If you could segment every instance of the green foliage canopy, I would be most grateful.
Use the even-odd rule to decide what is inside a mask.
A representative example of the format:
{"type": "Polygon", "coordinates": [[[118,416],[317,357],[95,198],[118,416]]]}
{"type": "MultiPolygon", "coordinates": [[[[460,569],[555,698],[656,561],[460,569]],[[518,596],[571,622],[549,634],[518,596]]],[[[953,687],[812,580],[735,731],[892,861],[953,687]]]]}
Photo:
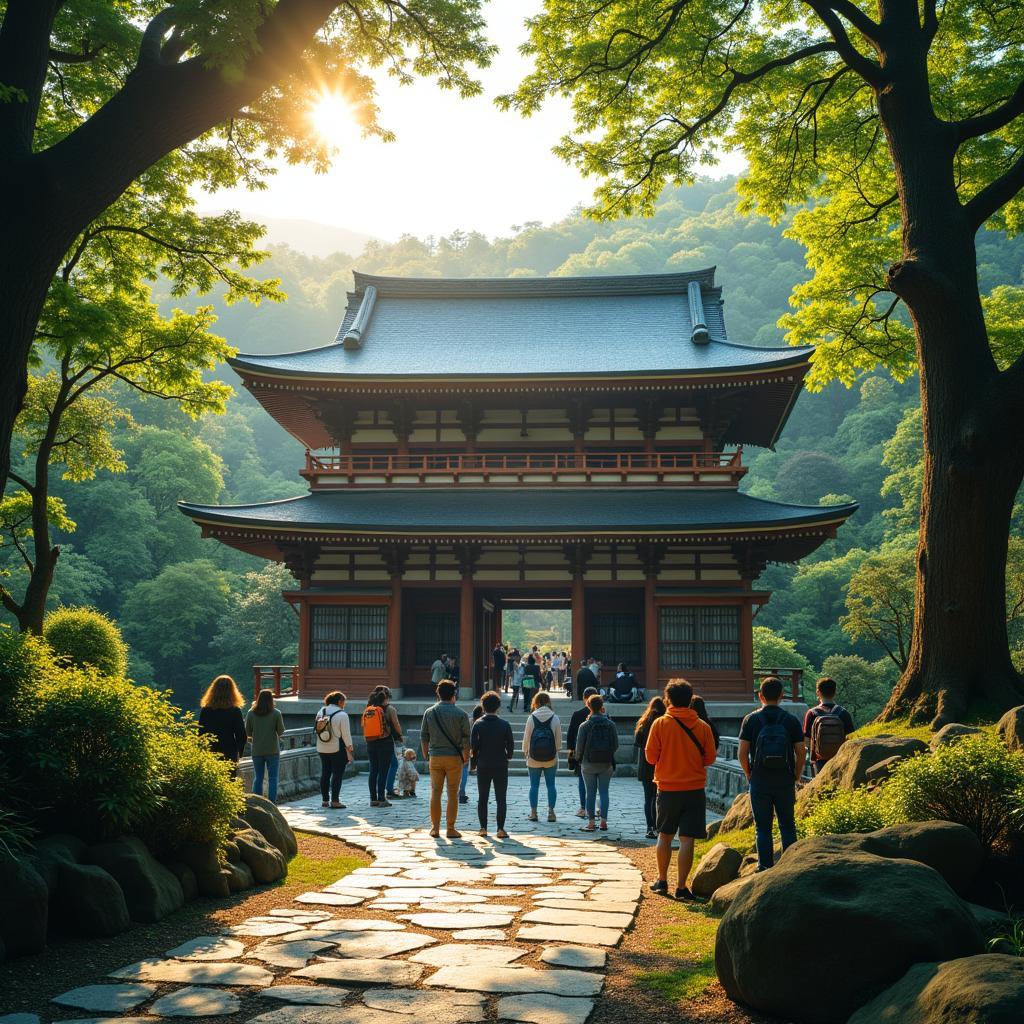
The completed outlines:
{"type": "Polygon", "coordinates": [[[126,674],[128,663],[128,649],[115,622],[107,616],[93,608],[60,607],[47,615],[44,621],[43,636],[54,654],[67,659],[70,664],[80,667],[92,666],[105,676],[122,677],[126,674]]]}

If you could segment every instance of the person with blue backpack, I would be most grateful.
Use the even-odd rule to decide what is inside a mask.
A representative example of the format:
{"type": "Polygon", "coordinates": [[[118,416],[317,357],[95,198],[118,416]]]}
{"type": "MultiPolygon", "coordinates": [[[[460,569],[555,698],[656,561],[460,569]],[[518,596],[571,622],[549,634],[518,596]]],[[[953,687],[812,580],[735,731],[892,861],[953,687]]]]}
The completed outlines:
{"type": "Polygon", "coordinates": [[[600,798],[599,817],[601,830],[606,830],[609,806],[609,784],[615,768],[614,756],[618,746],[618,734],[615,726],[606,713],[603,698],[597,693],[587,699],[590,716],[581,724],[576,738],[574,752],[580,764],[586,792],[587,825],[582,826],[581,831],[595,832],[595,816],[598,793],[600,798]]]}
{"type": "Polygon", "coordinates": [[[558,761],[558,752],[561,746],[561,729],[559,720],[551,708],[551,697],[547,691],[539,690],[533,697],[531,706],[532,711],[525,725],[522,749],[526,757],[529,776],[529,792],[530,812],[527,820],[538,821],[537,809],[541,777],[545,779],[548,801],[548,822],[556,821],[555,809],[557,796],[555,783],[558,761]]]}
{"type": "Polygon", "coordinates": [[[774,863],[773,835],[773,818],[777,818],[783,851],[796,841],[795,810],[796,785],[801,775],[805,759],[805,738],[801,721],[780,706],[784,687],[781,679],[769,675],[760,683],[759,698],[763,707],[745,716],[740,729],[738,760],[748,780],[752,813],[754,818],[759,872],[771,868],[774,863]]]}

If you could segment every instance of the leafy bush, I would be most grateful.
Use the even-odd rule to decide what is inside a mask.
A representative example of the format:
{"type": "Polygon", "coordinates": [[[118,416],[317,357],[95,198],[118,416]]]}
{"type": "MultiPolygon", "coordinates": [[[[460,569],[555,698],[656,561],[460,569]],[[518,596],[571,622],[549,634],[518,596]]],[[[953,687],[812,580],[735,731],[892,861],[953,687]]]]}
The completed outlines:
{"type": "Polygon", "coordinates": [[[241,783],[232,778],[230,763],[208,749],[207,740],[198,736],[189,724],[159,735],[155,745],[155,763],[160,799],[160,809],[143,823],[141,834],[150,846],[158,851],[167,852],[186,842],[224,841],[227,837],[232,819],[240,814],[244,806],[241,783]]]}
{"type": "Polygon", "coordinates": [[[75,667],[92,666],[105,675],[119,677],[126,675],[128,661],[128,649],[117,625],[112,619],[95,609],[86,607],[60,607],[46,616],[43,628],[43,636],[55,654],[66,659],[75,667]]]}
{"type": "Polygon", "coordinates": [[[898,820],[923,820],[940,819],[960,823],[973,830],[986,849],[1005,846],[1020,835],[1022,824],[1021,809],[1024,798],[1024,753],[1010,751],[996,736],[986,734],[966,737],[926,755],[920,755],[897,764],[883,792],[889,815],[898,820]]]}
{"type": "Polygon", "coordinates": [[[801,824],[804,833],[810,835],[861,833],[876,831],[889,823],[886,818],[886,807],[879,795],[870,791],[864,786],[851,791],[834,790],[821,796],[814,804],[812,810],[802,819],[801,824]]]}

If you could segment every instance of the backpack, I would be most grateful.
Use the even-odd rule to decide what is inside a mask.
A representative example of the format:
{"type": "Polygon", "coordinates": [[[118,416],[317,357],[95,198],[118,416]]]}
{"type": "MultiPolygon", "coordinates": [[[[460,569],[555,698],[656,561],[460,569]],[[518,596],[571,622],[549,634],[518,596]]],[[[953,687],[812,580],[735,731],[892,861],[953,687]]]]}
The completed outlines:
{"type": "Polygon", "coordinates": [[[553,729],[551,724],[552,718],[542,721],[533,714],[533,729],[530,742],[529,751],[530,758],[536,761],[550,761],[556,758],[557,754],[553,729]]]}
{"type": "Polygon", "coordinates": [[[378,740],[386,737],[387,733],[386,721],[383,709],[379,706],[369,705],[363,712],[361,718],[363,735],[366,740],[378,740]]]}
{"type": "Polygon", "coordinates": [[[590,736],[585,752],[587,761],[609,764],[613,762],[616,737],[615,726],[604,715],[594,716],[590,730],[590,736]]]}
{"type": "Polygon", "coordinates": [[[753,763],[756,768],[769,771],[792,770],[792,744],[784,717],[787,713],[783,711],[769,719],[766,715],[765,721],[755,741],[753,763]]]}
{"type": "Polygon", "coordinates": [[[318,713],[314,720],[314,730],[317,740],[325,743],[329,743],[333,741],[332,721],[333,717],[340,712],[335,711],[334,714],[318,713]]]}
{"type": "Polygon", "coordinates": [[[828,761],[836,755],[846,738],[846,732],[841,716],[842,708],[835,703],[830,709],[822,709],[814,716],[811,728],[811,743],[812,755],[815,760],[828,761]]]}

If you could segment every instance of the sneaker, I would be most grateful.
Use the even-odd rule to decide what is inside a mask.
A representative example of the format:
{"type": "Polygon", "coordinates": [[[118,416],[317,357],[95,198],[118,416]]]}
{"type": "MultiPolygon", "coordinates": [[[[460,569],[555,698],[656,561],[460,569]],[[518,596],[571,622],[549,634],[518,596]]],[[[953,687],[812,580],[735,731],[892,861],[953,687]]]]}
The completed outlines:
{"type": "Polygon", "coordinates": [[[650,884],[650,889],[653,893],[668,896],[668,885],[667,881],[659,880],[650,884]]]}
{"type": "Polygon", "coordinates": [[[459,804],[465,804],[469,802],[469,796],[464,794],[459,796],[459,804]]]}
{"type": "Polygon", "coordinates": [[[399,794],[395,791],[388,791],[385,796],[390,799],[395,799],[399,797],[399,794]]]}
{"type": "Polygon", "coordinates": [[[608,831],[608,825],[606,820],[601,820],[600,825],[600,830],[608,831]]]}
{"type": "Polygon", "coordinates": [[[581,807],[576,811],[576,816],[580,818],[587,818],[587,813],[585,808],[581,807]]]}
{"type": "Polygon", "coordinates": [[[388,800],[378,801],[378,807],[390,807],[393,805],[388,800]]]}
{"type": "Polygon", "coordinates": [[[527,816],[527,820],[535,822],[539,820],[537,813],[535,810],[530,812],[527,816]]]}
{"type": "Polygon", "coordinates": [[[370,802],[370,806],[373,807],[377,807],[382,806],[380,802],[376,800],[371,800],[370,802]]]}
{"type": "Polygon", "coordinates": [[[556,822],[557,820],[554,808],[549,808],[547,819],[548,822],[556,822]]]}
{"type": "Polygon", "coordinates": [[[655,829],[649,828],[646,833],[646,838],[653,839],[657,838],[657,833],[655,829]]]}
{"type": "Polygon", "coordinates": [[[477,833],[478,836],[486,837],[488,834],[487,828],[480,828],[477,833]]]}
{"type": "Polygon", "coordinates": [[[589,821],[586,825],[582,826],[580,830],[586,832],[592,832],[596,830],[595,825],[593,821],[589,821]]]}
{"type": "Polygon", "coordinates": [[[328,808],[329,806],[329,802],[327,801],[323,801],[321,805],[322,808],[328,808]]]}
{"type": "Polygon", "coordinates": [[[501,839],[505,839],[509,838],[508,833],[503,829],[499,829],[496,834],[496,838],[501,839]]]}
{"type": "Polygon", "coordinates": [[[330,804],[330,809],[346,809],[346,804],[339,802],[334,802],[330,804]]]}
{"type": "Polygon", "coordinates": [[[677,887],[675,891],[675,899],[682,902],[698,902],[697,897],[690,891],[688,887],[677,887]]]}

